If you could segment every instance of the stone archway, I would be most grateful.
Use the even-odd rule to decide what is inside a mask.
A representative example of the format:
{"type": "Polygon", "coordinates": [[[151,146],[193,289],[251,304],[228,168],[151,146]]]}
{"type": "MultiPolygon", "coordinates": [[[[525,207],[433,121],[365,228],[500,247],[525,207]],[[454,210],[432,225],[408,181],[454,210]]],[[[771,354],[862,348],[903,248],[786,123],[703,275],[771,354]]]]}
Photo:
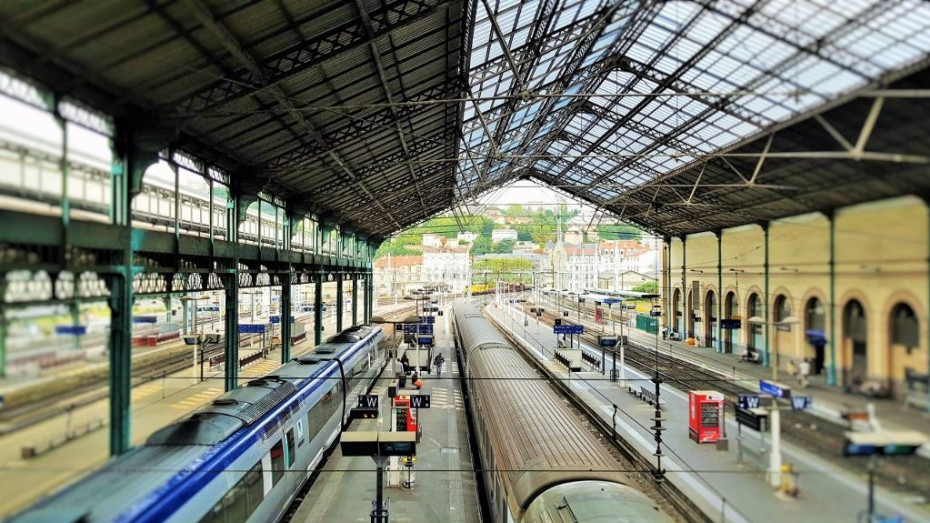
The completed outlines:
{"type": "MultiPolygon", "coordinates": [[[[759,353],[760,357],[764,347],[764,326],[761,324],[747,322],[748,333],[747,338],[747,349],[752,352],[759,353]]],[[[760,294],[754,292],[749,295],[747,302],[747,319],[755,317],[761,317],[763,313],[763,306],[760,294]]]]}
{"type": "Polygon", "coordinates": [[[673,291],[672,315],[672,332],[682,333],[683,327],[683,316],[682,309],[681,290],[677,288],[673,291]]]}
{"type": "Polygon", "coordinates": [[[843,310],[842,333],[844,366],[847,370],[844,374],[844,384],[860,383],[868,377],[868,332],[867,315],[865,309],[857,299],[851,299],[845,305],[843,310]]]}
{"type": "Polygon", "coordinates": [[[804,316],[805,337],[809,342],[805,344],[806,348],[806,355],[812,358],[813,364],[811,370],[812,374],[819,374],[824,370],[825,364],[826,324],[825,309],[823,303],[818,297],[815,296],[808,299],[805,305],[804,316]]]}
{"type": "Polygon", "coordinates": [[[717,317],[717,306],[716,295],[713,290],[708,290],[704,299],[703,325],[704,347],[714,347],[716,340],[716,336],[717,317]]]}
{"type": "MultiPolygon", "coordinates": [[[[738,309],[739,311],[738,298],[735,292],[731,291],[726,294],[726,297],[724,303],[724,318],[729,319],[735,319],[739,318],[738,309]]],[[[735,329],[722,329],[723,343],[723,353],[733,353],[734,338],[735,336],[734,331],[735,329]]]]}

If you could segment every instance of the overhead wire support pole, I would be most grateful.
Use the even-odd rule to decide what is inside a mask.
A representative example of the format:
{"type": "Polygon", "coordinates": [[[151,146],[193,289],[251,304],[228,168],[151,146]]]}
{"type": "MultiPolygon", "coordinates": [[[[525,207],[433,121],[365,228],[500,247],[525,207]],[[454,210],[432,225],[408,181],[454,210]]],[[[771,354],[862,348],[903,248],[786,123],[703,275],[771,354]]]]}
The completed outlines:
{"type": "Polygon", "coordinates": [[[323,322],[322,305],[322,295],[323,273],[321,272],[316,275],[314,285],[314,341],[315,345],[320,345],[322,342],[323,322]]]}
{"type": "Polygon", "coordinates": [[[343,329],[344,297],[344,291],[343,287],[344,281],[344,275],[340,272],[337,276],[336,285],[336,297],[337,301],[336,306],[336,332],[341,332],[343,329]]]}

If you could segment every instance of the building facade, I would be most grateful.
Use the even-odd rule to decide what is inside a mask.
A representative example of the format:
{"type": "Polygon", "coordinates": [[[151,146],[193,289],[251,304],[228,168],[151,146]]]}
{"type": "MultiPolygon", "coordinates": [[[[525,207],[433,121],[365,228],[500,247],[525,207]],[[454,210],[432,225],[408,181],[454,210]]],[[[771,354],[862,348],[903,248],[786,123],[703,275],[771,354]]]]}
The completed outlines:
{"type": "Polygon", "coordinates": [[[909,374],[929,375],[930,363],[928,356],[928,234],[930,214],[924,202],[916,197],[903,197],[837,209],[831,218],[821,214],[809,214],[777,220],[763,226],[751,225],[666,240],[662,280],[664,324],[684,337],[694,337],[699,344],[726,353],[754,352],[766,364],[789,370],[792,361],[809,358],[814,371],[825,373],[828,384],[848,387],[866,383],[878,391],[901,397],[907,392],[909,374]]]}
{"type": "Polygon", "coordinates": [[[378,294],[382,296],[402,296],[423,287],[425,283],[422,273],[423,256],[387,256],[375,259],[373,268],[375,288],[378,294]]]}
{"type": "Polygon", "coordinates": [[[468,280],[470,269],[470,246],[447,245],[443,247],[424,247],[422,259],[422,276],[427,285],[444,288],[454,292],[463,292],[468,284],[468,280]]]}

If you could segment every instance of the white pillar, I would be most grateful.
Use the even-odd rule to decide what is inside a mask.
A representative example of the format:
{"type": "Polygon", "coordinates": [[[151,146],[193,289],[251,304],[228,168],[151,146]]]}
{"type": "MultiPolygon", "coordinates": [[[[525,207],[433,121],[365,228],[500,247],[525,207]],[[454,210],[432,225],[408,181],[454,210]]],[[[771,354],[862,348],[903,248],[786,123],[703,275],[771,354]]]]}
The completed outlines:
{"type": "Polygon", "coordinates": [[[769,472],[770,485],[775,488],[779,488],[781,484],[781,474],[782,460],[780,446],[780,415],[778,407],[777,400],[773,398],[773,405],[770,411],[771,433],[772,438],[771,442],[769,472]]]}

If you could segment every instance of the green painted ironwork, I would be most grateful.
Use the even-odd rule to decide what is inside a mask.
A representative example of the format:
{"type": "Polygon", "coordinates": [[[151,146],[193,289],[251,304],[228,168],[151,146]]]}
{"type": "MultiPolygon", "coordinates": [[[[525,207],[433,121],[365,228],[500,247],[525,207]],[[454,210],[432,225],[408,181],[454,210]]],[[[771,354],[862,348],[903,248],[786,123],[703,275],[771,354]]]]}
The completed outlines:
{"type": "Polygon", "coordinates": [[[228,274],[224,279],[224,290],[226,314],[224,324],[224,340],[225,344],[224,357],[225,364],[224,381],[224,390],[228,392],[238,387],[238,380],[239,360],[238,356],[240,343],[238,314],[239,294],[239,283],[237,274],[228,274]]]}
{"type": "Polygon", "coordinates": [[[6,317],[2,310],[0,310],[0,378],[5,378],[6,367],[7,351],[6,352],[7,324],[6,317]]]}
{"type": "Polygon", "coordinates": [[[315,282],[314,309],[314,341],[315,345],[320,345],[322,342],[323,322],[322,299],[322,274],[319,274],[315,282]]]}
{"type": "Polygon", "coordinates": [[[292,315],[291,299],[292,291],[290,277],[286,275],[282,282],[282,286],[280,301],[280,326],[281,348],[281,363],[287,363],[291,358],[291,347],[292,325],[290,320],[292,315]]]}
{"type": "Polygon", "coordinates": [[[688,340],[688,326],[690,318],[694,311],[689,311],[687,281],[686,254],[686,236],[681,236],[682,248],[682,273],[681,277],[682,281],[682,310],[683,314],[682,319],[682,340],[688,340]]]}
{"type": "Polygon", "coordinates": [[[764,263],[763,267],[764,273],[764,287],[763,312],[762,317],[766,320],[763,324],[764,334],[764,342],[763,367],[770,367],[770,337],[769,312],[770,288],[769,251],[769,224],[765,222],[761,224],[763,233],[764,245],[764,263]]]}
{"type": "Polygon", "coordinates": [[[343,329],[343,313],[344,309],[343,304],[344,300],[343,291],[343,276],[340,274],[336,281],[336,294],[337,298],[336,309],[336,331],[340,333],[343,329]]]}
{"type": "Polygon", "coordinates": [[[830,352],[830,365],[828,373],[828,385],[833,386],[837,386],[836,357],[836,341],[838,329],[836,327],[836,263],[835,240],[835,217],[832,213],[826,214],[830,224],[829,266],[830,280],[829,286],[830,298],[830,330],[829,334],[830,352]]]}
{"type": "Polygon", "coordinates": [[[717,304],[716,341],[716,352],[721,353],[723,352],[722,330],[723,310],[724,293],[722,283],[722,230],[716,230],[718,262],[717,267],[718,279],[717,304]]]}
{"type": "Polygon", "coordinates": [[[110,333],[108,348],[109,356],[109,376],[110,396],[109,400],[110,422],[110,455],[119,455],[130,449],[131,392],[131,362],[132,308],[133,296],[131,279],[127,262],[124,274],[110,276],[110,296],[108,302],[111,314],[110,333]]]}
{"type": "Polygon", "coordinates": [[[351,307],[352,321],[352,325],[354,326],[358,325],[358,279],[357,275],[352,275],[352,302],[351,307]]]}

